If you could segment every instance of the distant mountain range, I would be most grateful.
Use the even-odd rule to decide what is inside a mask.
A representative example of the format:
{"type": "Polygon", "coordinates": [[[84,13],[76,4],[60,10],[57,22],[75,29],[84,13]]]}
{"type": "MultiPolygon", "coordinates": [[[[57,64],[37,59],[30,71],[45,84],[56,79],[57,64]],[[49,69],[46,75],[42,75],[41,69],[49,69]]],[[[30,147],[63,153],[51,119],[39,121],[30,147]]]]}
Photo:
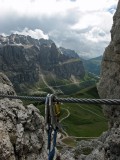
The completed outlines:
{"type": "Polygon", "coordinates": [[[67,50],[63,48],[58,48],[52,40],[39,39],[41,40],[34,39],[29,36],[25,36],[16,34],[12,34],[12,35],[6,37],[2,36],[0,36],[0,71],[4,72],[7,75],[14,85],[17,92],[23,92],[29,90],[27,89],[32,90],[33,88],[37,91],[41,91],[42,89],[40,88],[48,86],[49,90],[50,90],[54,91],[50,87],[51,83],[53,85],[57,84],[61,84],[61,82],[73,82],[73,83],[80,80],[84,78],[85,74],[85,70],[83,64],[83,63],[77,54],[70,50],[67,50]]]}
{"type": "Polygon", "coordinates": [[[82,59],[84,60],[82,60],[86,71],[92,73],[93,73],[99,76],[100,75],[100,71],[101,67],[102,56],[101,56],[87,60],[82,59]]]}
{"type": "Polygon", "coordinates": [[[89,73],[89,72],[94,74],[98,76],[100,75],[100,70],[101,66],[102,56],[96,57],[91,59],[87,59],[87,60],[77,54],[74,50],[66,49],[62,47],[59,48],[61,52],[65,55],[66,55],[71,58],[80,58],[83,62],[85,70],[89,73]]]}
{"type": "Polygon", "coordinates": [[[78,54],[73,50],[69,49],[66,49],[62,47],[59,48],[59,49],[61,52],[62,53],[70,58],[80,58],[78,54]]]}

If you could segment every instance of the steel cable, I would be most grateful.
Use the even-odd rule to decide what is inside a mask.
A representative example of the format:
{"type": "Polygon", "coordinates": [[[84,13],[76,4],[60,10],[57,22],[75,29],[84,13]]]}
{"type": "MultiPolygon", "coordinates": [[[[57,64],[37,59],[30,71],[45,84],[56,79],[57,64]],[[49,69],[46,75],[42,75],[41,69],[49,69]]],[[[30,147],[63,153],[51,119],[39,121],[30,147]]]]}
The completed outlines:
{"type": "MultiPolygon", "coordinates": [[[[73,103],[88,104],[99,104],[114,105],[120,105],[120,99],[88,99],[84,98],[86,99],[79,98],[75,98],[71,97],[69,98],[57,98],[53,100],[56,101],[57,101],[65,103],[73,103]]],[[[9,95],[5,95],[1,94],[0,97],[3,98],[18,99],[24,100],[39,101],[45,102],[45,98],[47,97],[42,97],[26,96],[19,96],[9,95]]]]}

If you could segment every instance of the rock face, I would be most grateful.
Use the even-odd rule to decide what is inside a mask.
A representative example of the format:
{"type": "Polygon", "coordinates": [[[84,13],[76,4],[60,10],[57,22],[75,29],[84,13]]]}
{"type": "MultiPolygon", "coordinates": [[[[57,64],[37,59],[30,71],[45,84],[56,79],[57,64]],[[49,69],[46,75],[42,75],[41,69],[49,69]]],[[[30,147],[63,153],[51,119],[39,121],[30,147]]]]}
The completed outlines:
{"type": "MultiPolygon", "coordinates": [[[[101,78],[98,86],[98,90],[101,97],[102,98],[109,98],[120,99],[120,42],[120,20],[120,0],[118,4],[117,10],[113,18],[113,26],[111,32],[111,41],[109,45],[105,50],[102,62],[102,67],[101,78]]],[[[115,125],[119,126],[120,122],[120,106],[105,106],[104,109],[105,114],[106,114],[110,121],[110,127],[112,127],[115,125]]]]}
{"type": "Polygon", "coordinates": [[[79,56],[75,51],[70,49],[66,49],[62,47],[60,47],[59,50],[65,55],[71,58],[79,58],[79,56]]]}
{"type": "Polygon", "coordinates": [[[41,73],[45,76],[49,74],[51,74],[55,77],[59,79],[60,78],[70,80],[71,76],[72,75],[73,75],[79,79],[84,77],[85,73],[85,72],[82,61],[81,60],[77,58],[77,60],[75,63],[76,57],[70,57],[66,55],[61,53],[61,51],[57,48],[55,44],[52,40],[48,40],[40,39],[41,40],[34,39],[29,36],[25,36],[14,34],[11,35],[6,37],[0,36],[0,71],[4,72],[8,77],[14,85],[17,92],[19,92],[20,91],[22,87],[20,86],[28,84],[26,85],[33,85],[37,82],[41,82],[42,80],[40,79],[41,73]]]}
{"type": "MultiPolygon", "coordinates": [[[[0,160],[43,160],[47,159],[47,152],[45,148],[46,144],[45,143],[46,136],[44,132],[44,121],[43,117],[39,115],[39,110],[35,108],[32,104],[24,107],[22,101],[18,100],[11,100],[6,98],[4,99],[0,99],[0,160]]],[[[15,92],[13,88],[11,83],[7,77],[1,73],[0,74],[0,93],[4,94],[15,95],[15,92]]]]}

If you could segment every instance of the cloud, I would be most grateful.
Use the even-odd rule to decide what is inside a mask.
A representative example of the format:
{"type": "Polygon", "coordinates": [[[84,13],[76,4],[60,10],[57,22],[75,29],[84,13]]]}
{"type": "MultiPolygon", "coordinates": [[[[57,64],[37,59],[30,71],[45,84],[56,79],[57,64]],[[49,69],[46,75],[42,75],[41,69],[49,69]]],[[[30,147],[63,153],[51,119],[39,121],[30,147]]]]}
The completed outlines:
{"type": "Polygon", "coordinates": [[[35,38],[49,38],[53,39],[58,46],[62,46],[64,47],[73,49],[77,51],[81,54],[85,54],[92,57],[103,54],[103,50],[108,44],[110,40],[110,30],[113,22],[112,18],[115,11],[118,0],[23,0],[0,0],[0,34],[4,33],[9,34],[13,31],[20,34],[28,35],[28,34],[35,38]]]}
{"type": "Polygon", "coordinates": [[[8,0],[0,0],[0,10],[2,15],[7,15],[12,11],[18,15],[21,16],[34,17],[39,15],[40,18],[42,15],[46,15],[50,16],[56,14],[65,14],[66,10],[76,7],[77,7],[76,3],[71,2],[73,1],[65,0],[57,0],[59,1],[53,0],[35,0],[24,0],[26,1],[20,0],[9,0],[9,3],[8,0]]]}
{"type": "Polygon", "coordinates": [[[93,27],[97,26],[102,28],[103,29],[107,31],[109,31],[111,27],[113,22],[112,17],[113,16],[110,12],[106,11],[90,11],[92,12],[87,12],[80,17],[78,22],[74,25],[71,27],[71,29],[78,30],[90,27],[90,26],[93,27]]]}
{"type": "Polygon", "coordinates": [[[48,0],[28,0],[22,1],[24,0],[0,0],[0,13],[1,11],[0,17],[3,16],[9,15],[9,13],[13,12],[20,16],[34,17],[38,16],[40,17],[44,15],[50,16],[53,15],[58,14],[58,16],[61,15],[65,15],[67,11],[68,11],[75,8],[79,10],[84,12],[93,11],[103,10],[112,6],[114,6],[117,4],[118,0],[81,0],[48,0]]]}
{"type": "MultiPolygon", "coordinates": [[[[104,39],[105,36],[107,36],[107,35],[104,35],[106,33],[101,30],[100,34],[99,35],[97,31],[101,29],[97,28],[88,28],[83,30],[77,31],[70,31],[66,29],[63,33],[61,30],[61,35],[57,30],[52,33],[49,35],[51,39],[54,39],[56,43],[60,46],[62,46],[66,48],[69,48],[74,50],[81,55],[85,57],[96,57],[103,54],[105,48],[109,42],[105,40],[104,39]],[[85,34],[89,33],[88,34],[88,35],[85,34]],[[98,40],[99,37],[99,42],[98,40]],[[96,36],[97,34],[97,38],[96,36]]],[[[109,38],[110,35],[108,33],[108,38],[109,38]]]]}
{"type": "Polygon", "coordinates": [[[115,13],[116,9],[116,5],[112,5],[114,6],[109,6],[111,7],[106,10],[111,13],[113,15],[115,13]]]}
{"type": "Polygon", "coordinates": [[[32,37],[32,38],[39,39],[41,38],[48,39],[48,35],[45,35],[42,30],[38,29],[33,30],[26,28],[24,28],[24,30],[20,32],[18,31],[13,31],[14,34],[18,34],[28,36],[28,35],[32,37]]]}
{"type": "Polygon", "coordinates": [[[106,33],[105,31],[100,28],[96,27],[93,27],[91,30],[84,34],[84,35],[86,38],[87,39],[93,42],[105,42],[103,41],[109,42],[110,40],[110,34],[106,33]]]}

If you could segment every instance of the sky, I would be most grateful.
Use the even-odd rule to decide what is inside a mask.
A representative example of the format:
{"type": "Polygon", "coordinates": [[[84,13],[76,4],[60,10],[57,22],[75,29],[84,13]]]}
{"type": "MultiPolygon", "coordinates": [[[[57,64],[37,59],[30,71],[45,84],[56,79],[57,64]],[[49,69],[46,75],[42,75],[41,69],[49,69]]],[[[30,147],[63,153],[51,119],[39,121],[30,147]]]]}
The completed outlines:
{"type": "Polygon", "coordinates": [[[75,50],[78,53],[82,56],[87,57],[96,57],[102,55],[104,51],[106,46],[110,43],[110,31],[112,26],[113,20],[113,16],[115,12],[118,0],[0,0],[0,34],[4,35],[8,35],[14,33],[25,35],[29,35],[37,39],[43,38],[47,39],[51,39],[55,42],[58,47],[62,46],[63,47],[75,50]]]}

